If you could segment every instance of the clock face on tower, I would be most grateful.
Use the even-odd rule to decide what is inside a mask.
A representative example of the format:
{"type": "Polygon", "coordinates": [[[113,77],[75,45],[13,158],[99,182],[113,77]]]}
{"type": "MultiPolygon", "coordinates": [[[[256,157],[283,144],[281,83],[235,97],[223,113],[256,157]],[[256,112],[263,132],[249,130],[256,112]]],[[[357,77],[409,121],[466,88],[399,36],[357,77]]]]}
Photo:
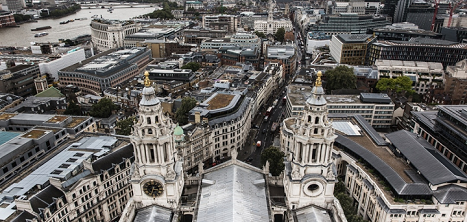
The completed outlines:
{"type": "Polygon", "coordinates": [[[163,191],[163,185],[159,182],[155,180],[150,180],[146,182],[145,182],[143,186],[143,190],[146,195],[153,197],[157,197],[161,195],[163,191]]]}

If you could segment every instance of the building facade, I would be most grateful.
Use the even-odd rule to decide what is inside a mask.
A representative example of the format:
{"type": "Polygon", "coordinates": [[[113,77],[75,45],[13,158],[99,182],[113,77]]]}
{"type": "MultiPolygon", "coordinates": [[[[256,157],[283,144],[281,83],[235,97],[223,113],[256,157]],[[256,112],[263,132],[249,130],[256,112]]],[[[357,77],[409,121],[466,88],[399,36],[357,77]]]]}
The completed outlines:
{"type": "Polygon", "coordinates": [[[444,40],[423,38],[417,37],[419,38],[413,38],[408,41],[378,41],[370,45],[368,65],[374,65],[377,59],[388,60],[416,61],[435,62],[439,62],[443,64],[443,67],[451,66],[464,59],[467,59],[467,44],[448,41],[444,40]],[[440,52],[441,53],[446,56],[439,57],[440,52]]]}
{"type": "Polygon", "coordinates": [[[137,32],[142,28],[141,24],[134,21],[120,21],[116,20],[96,19],[91,20],[91,35],[92,41],[95,47],[100,51],[105,51],[109,49],[115,48],[119,48],[124,46],[124,40],[127,35],[133,34],[137,32]]]}
{"type": "Polygon", "coordinates": [[[1,10],[1,7],[0,9],[0,28],[8,27],[12,26],[16,26],[15,20],[13,14],[9,12],[1,10]]]}
{"type": "Polygon", "coordinates": [[[454,66],[448,66],[446,69],[446,73],[444,81],[444,92],[448,99],[445,100],[447,103],[455,105],[460,104],[467,104],[467,72],[466,74],[467,68],[467,60],[463,60],[459,62],[454,66]]]}
{"type": "Polygon", "coordinates": [[[26,96],[34,95],[35,90],[34,79],[35,78],[40,75],[40,70],[38,65],[19,65],[0,71],[1,78],[0,81],[0,92],[5,93],[9,93],[23,97],[28,97],[26,96]]]}
{"type": "Polygon", "coordinates": [[[340,35],[333,35],[330,46],[330,53],[337,62],[341,64],[356,65],[356,66],[365,64],[365,59],[367,55],[367,49],[369,44],[370,44],[377,39],[371,35],[361,34],[363,35],[338,34],[340,35]]]}
{"type": "Polygon", "coordinates": [[[432,87],[439,87],[443,84],[444,78],[444,74],[443,65],[440,63],[431,62],[413,61],[385,60],[377,60],[375,64],[373,64],[377,67],[378,73],[378,79],[385,78],[396,78],[400,76],[406,76],[410,78],[414,83],[413,88],[416,93],[423,94],[427,92],[432,87]]]}
{"type": "Polygon", "coordinates": [[[366,34],[369,29],[384,27],[391,24],[386,18],[381,16],[377,16],[359,15],[355,13],[341,13],[337,15],[329,15],[325,17],[319,22],[309,27],[309,31],[318,31],[323,32],[330,36],[338,34],[366,34]]]}
{"type": "Polygon", "coordinates": [[[231,34],[237,32],[238,20],[238,16],[236,15],[203,15],[202,20],[202,27],[206,29],[207,28],[209,28],[215,30],[227,30],[227,32],[231,34]]]}

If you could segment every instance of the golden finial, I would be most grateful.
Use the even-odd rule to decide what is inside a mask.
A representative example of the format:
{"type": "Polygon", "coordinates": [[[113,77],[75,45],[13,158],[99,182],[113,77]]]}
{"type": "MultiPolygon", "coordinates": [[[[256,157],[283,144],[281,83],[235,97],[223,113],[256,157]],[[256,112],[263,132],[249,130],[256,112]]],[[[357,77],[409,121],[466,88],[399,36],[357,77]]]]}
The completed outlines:
{"type": "Polygon", "coordinates": [[[320,71],[318,71],[317,76],[316,83],[315,81],[315,86],[322,86],[321,78],[322,74],[322,72],[320,71]]]}
{"type": "Polygon", "coordinates": [[[148,71],[145,71],[144,75],[145,77],[144,81],[144,85],[147,87],[150,87],[151,85],[150,78],[149,80],[149,75],[148,71]]]}

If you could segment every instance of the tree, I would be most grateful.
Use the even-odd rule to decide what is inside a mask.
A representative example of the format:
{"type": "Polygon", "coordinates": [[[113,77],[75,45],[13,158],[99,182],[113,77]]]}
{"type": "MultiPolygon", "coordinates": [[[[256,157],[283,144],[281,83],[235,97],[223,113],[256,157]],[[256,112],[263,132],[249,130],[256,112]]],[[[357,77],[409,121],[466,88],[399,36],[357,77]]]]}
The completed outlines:
{"type": "Polygon", "coordinates": [[[409,77],[405,76],[400,76],[395,79],[386,78],[380,79],[377,83],[376,88],[380,91],[386,91],[390,94],[395,93],[400,94],[404,94],[406,93],[411,94],[415,91],[413,90],[412,89],[412,81],[409,77]]]}
{"type": "Polygon", "coordinates": [[[261,163],[263,167],[266,163],[268,160],[270,165],[269,168],[270,173],[274,176],[279,176],[282,171],[283,171],[285,166],[283,162],[284,152],[280,151],[278,147],[271,146],[267,148],[261,153],[261,163]]]}
{"type": "Polygon", "coordinates": [[[254,33],[260,38],[266,38],[266,36],[263,32],[255,31],[254,33]]]}
{"type": "Polygon", "coordinates": [[[377,82],[376,86],[376,90],[377,89],[380,91],[389,91],[395,88],[395,84],[393,79],[387,78],[382,78],[377,82]]]}
{"type": "Polygon", "coordinates": [[[111,116],[112,115],[112,111],[117,110],[120,108],[115,104],[114,104],[112,100],[108,98],[102,98],[97,104],[93,104],[89,113],[91,116],[99,118],[107,118],[111,116]]]}
{"type": "Polygon", "coordinates": [[[66,115],[75,115],[77,116],[82,115],[81,107],[78,105],[73,101],[72,101],[68,104],[67,108],[64,113],[66,115]]]}
{"type": "Polygon", "coordinates": [[[275,36],[276,40],[282,42],[284,41],[285,29],[282,27],[280,28],[276,31],[275,36]]]}
{"type": "Polygon", "coordinates": [[[195,62],[190,62],[181,67],[183,69],[190,69],[194,72],[195,72],[202,66],[199,63],[195,62]]]}
{"type": "Polygon", "coordinates": [[[193,97],[184,97],[182,100],[181,105],[177,110],[175,114],[175,118],[179,125],[184,125],[188,123],[188,115],[187,117],[188,112],[196,106],[197,102],[193,97]]]}
{"type": "Polygon", "coordinates": [[[355,89],[356,87],[356,76],[353,71],[353,68],[350,68],[346,66],[337,66],[336,68],[329,70],[325,72],[326,84],[326,89],[327,89],[329,93],[331,90],[342,89],[355,89]]]}
{"type": "Polygon", "coordinates": [[[116,130],[116,134],[123,135],[129,135],[131,134],[131,130],[133,125],[136,120],[136,117],[132,116],[133,117],[128,117],[128,118],[117,122],[116,124],[117,128],[116,130]]]}

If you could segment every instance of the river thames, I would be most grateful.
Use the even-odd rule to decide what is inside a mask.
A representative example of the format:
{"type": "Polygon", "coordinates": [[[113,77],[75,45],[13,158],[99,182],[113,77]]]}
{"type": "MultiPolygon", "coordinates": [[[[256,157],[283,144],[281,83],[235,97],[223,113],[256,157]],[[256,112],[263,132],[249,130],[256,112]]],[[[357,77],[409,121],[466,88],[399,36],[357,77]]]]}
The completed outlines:
{"type": "Polygon", "coordinates": [[[4,28],[0,29],[0,46],[4,46],[27,47],[31,45],[31,42],[38,42],[42,43],[51,42],[58,42],[58,39],[71,39],[83,34],[91,34],[90,23],[94,14],[105,19],[128,20],[128,19],[153,12],[156,8],[147,5],[146,7],[141,5],[133,8],[127,7],[118,7],[118,5],[113,7],[114,8],[113,13],[108,12],[106,8],[94,8],[88,9],[87,6],[82,6],[82,9],[76,13],[68,16],[56,19],[41,19],[37,22],[20,24],[20,28],[4,28]],[[34,28],[41,27],[44,26],[50,26],[53,28],[40,31],[30,31],[34,28]],[[87,20],[76,20],[67,24],[58,24],[62,21],[72,20],[77,18],[87,18],[87,20]],[[34,34],[44,32],[50,33],[46,36],[40,37],[34,37],[34,34]]]}

